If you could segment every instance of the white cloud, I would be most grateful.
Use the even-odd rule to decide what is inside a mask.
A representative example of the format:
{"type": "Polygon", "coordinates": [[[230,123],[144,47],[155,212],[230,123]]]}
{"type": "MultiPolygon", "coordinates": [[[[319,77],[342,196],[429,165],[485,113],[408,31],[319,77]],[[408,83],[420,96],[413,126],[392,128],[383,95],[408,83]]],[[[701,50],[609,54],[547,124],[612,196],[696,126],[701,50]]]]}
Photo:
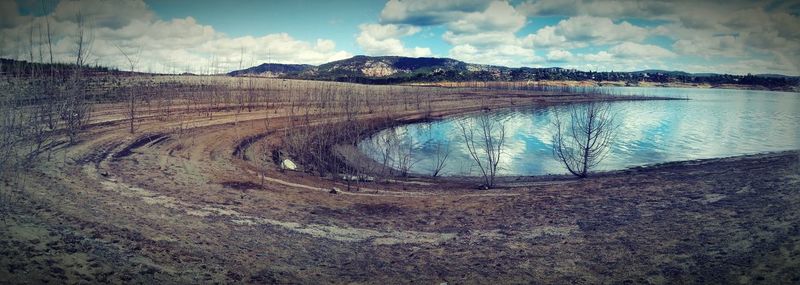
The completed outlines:
{"type": "MultiPolygon", "coordinates": [[[[451,46],[448,56],[471,62],[523,66],[551,63],[559,66],[608,70],[636,70],[661,67],[696,71],[772,73],[800,74],[800,18],[796,1],[774,2],[736,0],[689,1],[591,0],[530,0],[516,5],[514,1],[458,0],[390,0],[384,6],[378,23],[361,25],[354,39],[366,54],[377,55],[432,56],[431,48],[407,46],[404,38],[424,32],[426,41],[438,37],[451,46]],[[528,21],[537,22],[540,16],[564,16],[563,20],[526,35],[518,34],[528,21]],[[697,63],[681,65],[669,60],[676,57],[697,63]],[[648,41],[655,37],[672,42],[655,45],[648,41]],[[426,35],[439,29],[424,26],[436,26],[446,29],[442,34],[426,35]],[[638,26],[639,22],[627,19],[659,20],[638,26]]],[[[94,37],[93,56],[89,62],[127,68],[126,62],[117,47],[129,52],[142,49],[139,69],[157,71],[210,70],[225,71],[260,62],[303,63],[317,64],[350,56],[349,52],[338,49],[336,43],[329,39],[299,40],[285,33],[256,36],[231,37],[193,18],[161,19],[142,0],[63,0],[57,4],[49,18],[53,35],[54,55],[58,61],[72,62],[77,11],[85,16],[94,37]]],[[[25,59],[30,57],[30,33],[44,27],[44,18],[19,15],[18,11],[38,10],[38,1],[0,1],[0,56],[25,59]]],[[[37,61],[38,49],[47,43],[35,34],[33,41],[37,61]]]]}
{"type": "Polygon", "coordinates": [[[671,3],[656,1],[620,0],[611,1],[571,0],[542,0],[530,1],[530,0],[520,4],[517,9],[525,13],[530,16],[565,16],[592,15],[602,17],[652,17],[660,14],[669,13],[672,9],[671,3]]]}
{"type": "Polygon", "coordinates": [[[525,22],[525,17],[517,12],[513,7],[506,2],[500,1],[494,1],[483,11],[479,11],[465,14],[462,18],[451,22],[447,24],[448,30],[442,36],[445,41],[454,46],[466,44],[485,47],[490,46],[519,45],[520,43],[514,33],[524,26],[525,22]]]}
{"type": "Polygon", "coordinates": [[[609,49],[609,52],[620,58],[629,58],[648,59],[670,57],[674,57],[676,53],[655,45],[632,43],[634,42],[625,42],[609,49]]]}
{"type": "Polygon", "coordinates": [[[454,33],[477,33],[497,31],[503,31],[514,32],[520,29],[525,23],[526,18],[520,14],[510,5],[506,2],[502,1],[493,1],[485,11],[468,13],[458,20],[453,21],[448,24],[448,29],[454,33]]]}
{"type": "Polygon", "coordinates": [[[602,44],[616,42],[626,40],[643,40],[647,35],[646,29],[636,26],[624,21],[616,25],[610,18],[604,18],[588,16],[578,16],[561,21],[557,26],[557,30],[569,40],[582,41],[588,41],[595,44],[602,44]]]}
{"type": "Polygon", "coordinates": [[[527,35],[523,40],[528,46],[539,47],[543,47],[568,46],[566,37],[562,35],[556,33],[556,27],[552,26],[545,26],[537,31],[536,33],[527,35]]]}
{"type": "Polygon", "coordinates": [[[476,46],[487,46],[510,45],[519,45],[519,41],[513,33],[507,32],[488,32],[469,34],[458,34],[448,31],[443,34],[442,38],[448,43],[454,46],[468,44],[476,46]]]}
{"type": "MultiPolygon", "coordinates": [[[[381,14],[381,21],[385,23],[399,23],[416,26],[441,25],[448,29],[442,36],[442,40],[453,46],[448,55],[453,58],[476,63],[516,66],[524,65],[539,59],[531,48],[525,47],[515,34],[520,29],[525,25],[526,17],[520,13],[506,1],[462,0],[428,1],[410,0],[391,0],[386,5],[381,14]]],[[[373,41],[365,35],[363,30],[357,41],[367,51],[366,46],[371,46],[380,51],[394,51],[401,54],[409,52],[399,41],[390,40],[382,41],[373,41]]]]}
{"type": "Polygon", "coordinates": [[[429,48],[422,47],[406,48],[398,38],[400,37],[412,35],[420,31],[420,28],[406,25],[384,24],[363,24],[359,26],[361,31],[356,40],[360,47],[369,55],[395,55],[419,57],[430,56],[432,53],[429,48]]]}
{"type": "Polygon", "coordinates": [[[598,17],[619,18],[639,18],[669,20],[681,19],[685,21],[694,23],[698,26],[705,26],[714,25],[715,16],[729,14],[733,11],[763,5],[757,1],[743,0],[718,0],[696,1],[652,1],[630,0],[529,0],[520,4],[517,9],[530,17],[543,16],[573,16],[590,15],[598,17]]]}
{"type": "Polygon", "coordinates": [[[151,21],[156,17],[144,1],[116,1],[94,0],[66,0],[58,3],[52,15],[55,20],[62,22],[75,21],[76,17],[79,13],[97,27],[104,27],[112,29],[118,29],[127,25],[132,21],[136,20],[145,21],[151,21]]]}
{"type": "Polygon", "coordinates": [[[769,4],[757,1],[733,1],[722,4],[701,2],[696,5],[680,2],[674,4],[675,13],[662,15],[662,17],[671,21],[654,29],[654,33],[674,39],[673,49],[683,55],[695,55],[707,58],[723,57],[744,62],[752,60],[759,55],[769,54],[774,60],[781,59],[784,66],[777,70],[797,70],[800,65],[800,19],[797,15],[796,4],[777,2],[769,4]],[[795,14],[790,13],[794,8],[795,14]]]}
{"type": "MultiPolygon", "coordinates": [[[[327,39],[318,39],[314,42],[300,41],[285,33],[272,34],[259,37],[231,37],[217,31],[213,27],[201,24],[191,17],[164,20],[158,19],[143,1],[107,0],[90,0],[86,1],[63,1],[58,4],[49,18],[53,37],[53,51],[55,59],[60,62],[73,62],[77,27],[75,23],[78,10],[85,17],[87,24],[87,33],[92,35],[92,52],[88,63],[105,65],[128,70],[129,66],[119,49],[139,56],[138,70],[157,72],[224,72],[264,62],[317,64],[349,57],[350,53],[336,49],[336,43],[327,39]]],[[[0,40],[0,56],[27,59],[24,55],[30,50],[29,30],[33,24],[34,30],[45,25],[43,16],[33,21],[29,20],[1,30],[3,36],[0,40]]],[[[47,43],[34,36],[34,49],[47,49],[47,43]]],[[[44,57],[40,60],[49,61],[49,56],[44,57]]],[[[39,61],[38,52],[34,59],[39,61]]]]}
{"type": "Polygon", "coordinates": [[[22,16],[17,12],[19,8],[16,1],[0,1],[0,29],[5,28],[9,28],[14,27],[26,21],[28,21],[27,17],[22,16]]]}
{"type": "Polygon", "coordinates": [[[483,0],[441,0],[437,1],[419,0],[389,0],[380,14],[381,22],[385,23],[406,24],[417,26],[437,25],[447,23],[458,19],[467,13],[485,10],[491,2],[483,0]]]}
{"type": "Polygon", "coordinates": [[[384,40],[390,38],[395,38],[412,35],[420,31],[420,28],[414,26],[406,25],[384,24],[385,25],[377,24],[363,24],[359,26],[363,34],[364,33],[368,34],[371,37],[377,40],[384,40]]]}
{"type": "Polygon", "coordinates": [[[568,61],[573,59],[573,55],[571,52],[564,50],[557,49],[555,50],[550,50],[546,56],[546,59],[551,62],[563,62],[568,61]]]}
{"type": "Polygon", "coordinates": [[[556,26],[546,26],[538,30],[536,33],[530,34],[523,39],[526,44],[532,47],[556,47],[569,48],[616,43],[626,41],[642,41],[647,37],[648,33],[646,29],[636,26],[624,21],[619,23],[614,23],[611,19],[591,16],[576,16],[560,21],[556,26]]]}
{"type": "MultiPolygon", "coordinates": [[[[796,1],[756,1],[734,0],[686,1],[592,0],[531,0],[522,3],[515,8],[529,17],[548,16],[564,16],[573,18],[590,16],[614,19],[624,19],[637,18],[649,20],[660,20],[666,22],[655,28],[646,29],[645,35],[664,36],[673,40],[672,49],[682,56],[698,56],[709,59],[722,57],[744,62],[766,54],[775,59],[784,59],[782,70],[797,70],[800,65],[800,18],[796,1]]],[[[604,42],[590,39],[605,35],[618,36],[630,35],[618,27],[609,28],[608,22],[588,25],[576,23],[573,35],[565,29],[560,29],[556,26],[543,28],[523,40],[532,47],[548,47],[571,48],[602,44],[604,42]]],[[[608,39],[605,44],[613,44],[624,41],[642,43],[641,30],[637,37],[608,39]]]]}
{"type": "Polygon", "coordinates": [[[532,63],[542,61],[540,57],[536,56],[533,50],[514,45],[503,45],[492,47],[478,47],[467,44],[454,46],[449,52],[449,57],[472,63],[508,66],[515,67],[529,65],[532,63]]]}
{"type": "Polygon", "coordinates": [[[600,51],[600,52],[593,54],[589,54],[583,55],[582,53],[581,58],[582,58],[586,61],[593,62],[609,62],[614,61],[615,56],[612,54],[606,51],[600,51]]]}
{"type": "Polygon", "coordinates": [[[547,54],[548,61],[555,62],[565,62],[564,67],[568,67],[585,70],[595,70],[608,71],[612,70],[623,71],[631,71],[655,68],[661,69],[669,67],[662,59],[676,56],[673,52],[658,46],[629,42],[625,42],[614,46],[605,51],[585,54],[584,53],[574,54],[567,51],[557,50],[552,50],[547,54]]]}
{"type": "Polygon", "coordinates": [[[673,43],[673,49],[682,54],[687,55],[694,55],[706,57],[715,56],[721,56],[734,57],[741,56],[745,54],[744,46],[740,39],[731,35],[724,35],[720,36],[697,36],[683,39],[679,39],[673,43]]]}
{"type": "Polygon", "coordinates": [[[296,40],[286,33],[281,33],[258,37],[244,36],[246,37],[231,38],[223,37],[203,43],[196,49],[207,54],[218,55],[227,55],[229,56],[220,58],[230,60],[237,64],[241,57],[242,50],[244,50],[248,59],[252,59],[252,56],[256,57],[257,62],[267,62],[266,56],[271,57],[273,62],[289,62],[308,63],[322,63],[345,58],[351,55],[346,52],[340,52],[335,50],[335,44],[332,40],[319,39],[313,44],[308,42],[296,40]],[[254,56],[249,54],[256,53],[254,56]]]}

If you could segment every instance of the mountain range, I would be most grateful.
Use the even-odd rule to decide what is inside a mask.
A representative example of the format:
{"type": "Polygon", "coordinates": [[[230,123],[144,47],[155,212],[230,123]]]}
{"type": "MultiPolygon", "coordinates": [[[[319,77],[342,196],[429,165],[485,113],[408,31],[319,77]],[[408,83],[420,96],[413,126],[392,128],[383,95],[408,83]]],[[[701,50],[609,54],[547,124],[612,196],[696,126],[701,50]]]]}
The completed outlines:
{"type": "Polygon", "coordinates": [[[250,76],[352,82],[375,84],[417,83],[449,81],[453,82],[474,81],[528,81],[547,80],[606,81],[621,81],[634,84],[640,82],[701,84],[719,85],[724,84],[749,85],[756,87],[779,90],[796,90],[800,84],[800,77],[775,74],[751,75],[738,75],[707,73],[690,73],[681,71],[647,70],[628,72],[608,72],[584,71],[554,67],[546,68],[510,67],[469,63],[449,58],[384,56],[359,56],[318,65],[266,63],[249,68],[230,72],[229,76],[250,76]]]}
{"type": "Polygon", "coordinates": [[[299,64],[283,64],[267,63],[241,70],[230,72],[230,76],[257,76],[287,78],[295,78],[344,81],[392,81],[385,83],[405,82],[436,77],[443,73],[464,74],[483,70],[486,71],[491,70],[498,71],[505,70],[509,68],[471,64],[448,58],[432,58],[428,57],[418,58],[391,56],[372,57],[360,55],[347,59],[322,64],[318,66],[299,64]]]}

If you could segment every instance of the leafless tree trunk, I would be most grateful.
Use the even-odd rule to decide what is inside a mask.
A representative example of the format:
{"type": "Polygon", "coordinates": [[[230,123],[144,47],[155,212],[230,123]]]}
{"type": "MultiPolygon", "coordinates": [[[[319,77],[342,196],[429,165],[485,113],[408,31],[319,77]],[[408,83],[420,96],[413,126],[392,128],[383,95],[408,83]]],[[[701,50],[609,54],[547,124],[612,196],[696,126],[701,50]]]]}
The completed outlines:
{"type": "Polygon", "coordinates": [[[376,137],[376,142],[375,144],[378,148],[380,152],[381,156],[382,167],[380,173],[382,177],[386,177],[386,172],[388,169],[390,173],[391,171],[392,165],[390,165],[392,153],[397,143],[397,139],[396,135],[395,130],[390,130],[382,135],[383,136],[376,137]]]}
{"type": "Polygon", "coordinates": [[[610,111],[609,102],[592,102],[584,104],[570,106],[569,122],[563,122],[557,111],[553,125],[557,129],[552,141],[554,158],[560,161],[570,173],[581,178],[586,177],[590,169],[597,165],[606,155],[614,136],[616,129],[614,121],[614,116],[610,111]]]}
{"type": "Polygon", "coordinates": [[[76,47],[75,50],[76,60],[76,64],[79,68],[85,65],[91,53],[92,46],[94,38],[91,29],[87,29],[86,24],[86,19],[79,10],[76,16],[77,32],[75,40],[76,47]]]}
{"type": "Polygon", "coordinates": [[[400,176],[404,177],[408,176],[411,168],[415,165],[417,161],[413,158],[412,154],[413,146],[411,143],[404,144],[400,143],[401,144],[397,144],[397,148],[396,152],[397,156],[397,167],[400,172],[400,176]]]}
{"type": "MultiPolygon", "coordinates": [[[[129,130],[132,135],[135,131],[135,125],[134,125],[136,114],[136,108],[135,104],[136,98],[136,94],[137,90],[134,90],[130,88],[126,88],[128,92],[129,102],[129,108],[128,113],[130,130],[129,130]]],[[[123,55],[129,63],[130,71],[134,72],[139,59],[139,55],[141,51],[140,47],[135,53],[131,54],[124,51],[120,46],[116,45],[115,46],[123,55]]]]}
{"type": "Polygon", "coordinates": [[[45,7],[44,0],[42,0],[41,3],[42,15],[43,13],[46,23],[47,38],[48,44],[48,48],[50,59],[50,63],[53,64],[54,62],[52,48],[52,43],[50,25],[49,17],[50,17],[45,11],[45,7]]]}
{"type": "Polygon", "coordinates": [[[439,141],[435,143],[435,154],[433,158],[433,162],[432,177],[437,177],[441,172],[445,166],[448,158],[451,152],[450,146],[448,142],[439,141]]]}
{"type": "Polygon", "coordinates": [[[37,44],[39,56],[39,62],[44,62],[43,56],[43,38],[41,21],[37,22],[38,39],[37,44]]]}
{"type": "Polygon", "coordinates": [[[259,165],[258,164],[259,170],[260,184],[263,188],[265,181],[267,174],[267,170],[271,160],[271,153],[269,149],[268,145],[266,141],[265,141],[260,144],[260,146],[258,150],[260,158],[259,165]]]}
{"type": "MultiPolygon", "coordinates": [[[[36,19],[32,18],[30,24],[29,44],[30,60],[31,63],[35,62],[34,61],[34,45],[33,41],[34,31],[34,24],[35,20],[36,19]]],[[[33,67],[31,67],[32,69],[33,71],[33,67]]]]}
{"type": "Polygon", "coordinates": [[[505,138],[505,127],[503,123],[491,117],[490,113],[484,111],[470,122],[463,122],[459,124],[464,139],[468,149],[469,154],[476,163],[484,179],[484,186],[491,189],[495,184],[495,179],[503,150],[505,138]]]}
{"type": "Polygon", "coordinates": [[[53,106],[57,103],[46,101],[54,98],[50,97],[53,92],[51,91],[54,87],[49,78],[43,78],[38,80],[37,84],[29,88],[30,97],[39,102],[31,107],[30,111],[26,112],[28,117],[25,138],[30,139],[30,149],[26,158],[26,162],[32,162],[41,152],[43,148],[50,140],[53,134],[52,129],[48,130],[48,120],[56,110],[53,106]]]}
{"type": "Polygon", "coordinates": [[[5,90],[5,92],[0,93],[0,175],[10,171],[14,162],[13,160],[16,153],[16,145],[19,143],[16,135],[20,122],[16,108],[12,92],[16,90],[5,90]]]}
{"type": "Polygon", "coordinates": [[[78,133],[82,130],[83,126],[88,122],[91,110],[91,105],[85,97],[85,88],[84,83],[80,77],[76,76],[73,82],[71,82],[67,89],[67,97],[61,108],[61,117],[63,121],[71,144],[76,142],[78,133]]]}

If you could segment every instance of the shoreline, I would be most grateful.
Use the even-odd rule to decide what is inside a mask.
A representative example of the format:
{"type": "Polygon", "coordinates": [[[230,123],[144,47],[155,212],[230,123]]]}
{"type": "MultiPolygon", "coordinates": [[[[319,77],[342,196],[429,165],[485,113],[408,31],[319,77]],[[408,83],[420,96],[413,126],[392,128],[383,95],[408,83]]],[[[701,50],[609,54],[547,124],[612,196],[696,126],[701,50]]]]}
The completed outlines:
{"type": "MultiPolygon", "coordinates": [[[[510,190],[514,188],[525,187],[541,183],[553,182],[578,181],[585,179],[594,179],[612,177],[622,177],[626,175],[639,173],[656,172],[678,168],[703,167],[712,166],[718,164],[728,164],[743,160],[756,160],[795,156],[800,162],[800,148],[776,151],[769,151],[747,154],[708,158],[661,162],[629,167],[621,169],[590,172],[588,177],[582,179],[568,173],[560,174],[518,175],[499,175],[495,177],[497,185],[494,190],[510,190]]],[[[435,177],[417,173],[412,173],[405,177],[394,177],[394,179],[405,179],[417,182],[435,184],[439,183],[460,185],[465,188],[476,188],[482,181],[483,177],[474,175],[443,175],[435,177]]],[[[352,146],[342,145],[336,145],[338,152],[345,152],[352,155],[354,150],[359,153],[352,159],[353,163],[371,163],[373,168],[380,166],[379,162],[373,160],[361,151],[352,149],[341,150],[352,146]]]]}
{"type": "MultiPolygon", "coordinates": [[[[392,122],[370,127],[361,131],[360,136],[362,140],[356,142],[348,140],[342,141],[333,141],[328,147],[330,155],[339,160],[344,164],[354,168],[360,172],[356,176],[366,175],[367,176],[376,176],[375,169],[382,168],[381,164],[368,156],[359,149],[356,145],[365,139],[384,130],[404,125],[439,121],[449,118],[463,116],[478,112],[484,111],[484,109],[478,108],[463,110],[438,110],[443,113],[436,116],[422,117],[416,115],[403,118],[394,118],[392,122]]],[[[604,100],[613,101],[639,101],[662,100],[691,100],[686,98],[650,96],[624,95],[604,97],[604,100]]],[[[448,177],[466,179],[471,181],[480,176],[468,176],[460,175],[432,177],[417,173],[410,173],[404,177],[398,177],[396,173],[388,175],[395,179],[407,178],[425,180],[444,180],[448,177]]],[[[541,102],[531,104],[500,106],[496,109],[505,110],[519,108],[543,107],[561,104],[571,104],[594,100],[594,99],[580,99],[563,102],[552,102],[541,104],[541,102]]],[[[524,177],[553,176],[562,176],[557,174],[544,174],[542,175],[519,175],[497,176],[497,180],[503,177],[513,179],[524,177]]],[[[395,172],[400,172],[400,170],[389,167],[390,173],[395,172]]],[[[339,179],[331,179],[335,182],[339,179]]]]}
{"type": "MultiPolygon", "coordinates": [[[[794,86],[783,88],[768,88],[763,86],[757,85],[727,84],[713,85],[705,83],[701,84],[677,82],[657,83],[659,82],[639,82],[633,85],[622,81],[599,81],[589,80],[581,81],[561,80],[557,81],[551,80],[543,80],[541,81],[531,81],[527,82],[519,81],[510,82],[498,81],[480,82],[483,84],[489,85],[516,84],[527,86],[550,87],[627,87],[660,88],[677,88],[700,89],[720,89],[741,90],[764,91],[795,93],[800,93],[800,86],[794,86]]],[[[401,85],[418,86],[455,87],[469,86],[470,82],[432,82],[430,83],[407,83],[401,85]]]]}
{"type": "MultiPolygon", "coordinates": [[[[249,113],[221,103],[215,106],[178,102],[166,118],[156,111],[142,112],[133,135],[128,130],[125,104],[103,104],[75,145],[55,145],[51,159],[41,158],[39,164],[0,178],[0,283],[309,283],[542,283],[732,283],[759,279],[769,283],[796,283],[800,278],[798,256],[800,247],[800,151],[674,163],[581,179],[509,181],[506,189],[476,190],[477,184],[464,179],[434,181],[417,179],[350,183],[330,180],[316,172],[281,171],[266,153],[290,142],[295,133],[318,145],[337,142],[324,135],[342,135],[394,123],[492,109],[590,100],[590,96],[565,96],[508,91],[425,88],[425,92],[435,92],[429,106],[414,105],[419,88],[395,94],[382,87],[341,84],[341,88],[368,88],[362,92],[380,98],[378,107],[365,105],[351,119],[343,109],[325,109],[309,103],[297,113],[293,96],[269,97],[273,101],[249,113]]],[[[328,83],[254,80],[270,91],[275,82],[324,91],[328,83]]],[[[315,158],[330,157],[311,144],[298,144],[315,158]]],[[[213,77],[224,85],[206,92],[224,91],[237,81],[213,77]]],[[[331,166],[342,167],[338,161],[329,161],[331,166]]]]}

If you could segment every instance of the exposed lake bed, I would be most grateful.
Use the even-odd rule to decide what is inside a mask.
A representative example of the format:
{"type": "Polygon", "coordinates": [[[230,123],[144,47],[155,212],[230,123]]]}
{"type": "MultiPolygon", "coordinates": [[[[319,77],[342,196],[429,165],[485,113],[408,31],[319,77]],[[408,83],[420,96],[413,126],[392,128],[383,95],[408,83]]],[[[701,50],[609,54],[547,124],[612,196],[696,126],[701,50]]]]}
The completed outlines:
{"type": "MultiPolygon", "coordinates": [[[[93,123],[77,145],[65,145],[37,167],[19,172],[20,178],[0,181],[7,190],[0,201],[5,227],[1,232],[0,280],[23,283],[36,276],[35,282],[100,283],[326,283],[333,280],[345,283],[632,283],[730,283],[763,280],[770,283],[792,283],[798,280],[798,220],[800,216],[800,160],[796,151],[675,162],[597,174],[581,180],[566,175],[536,176],[503,176],[494,189],[479,190],[479,177],[378,177],[373,181],[345,181],[297,159],[299,171],[280,170],[268,150],[285,148],[288,134],[299,133],[313,143],[347,144],[365,157],[350,141],[320,140],[306,132],[322,129],[322,135],[343,133],[341,122],[363,127],[352,132],[380,131],[385,125],[401,126],[439,118],[448,120],[483,112],[556,106],[599,99],[593,96],[481,89],[425,89],[420,90],[436,93],[430,109],[408,107],[417,93],[384,94],[387,112],[372,112],[366,106],[353,120],[333,109],[320,114],[293,113],[291,98],[257,112],[237,112],[233,109],[215,109],[213,118],[180,108],[182,118],[192,123],[188,130],[163,133],[181,120],[144,119],[133,137],[119,114],[127,112],[126,105],[102,105],[103,115],[92,117],[93,123]]],[[[313,86],[307,90],[324,90],[327,83],[304,82],[313,86]]],[[[262,86],[273,87],[274,80],[257,79],[262,86]]],[[[647,103],[652,101],[620,101],[613,104],[647,103]]],[[[384,87],[358,86],[373,91],[384,87]]],[[[198,79],[186,77],[184,84],[198,79]]],[[[317,154],[307,147],[299,150],[317,154]]]]}

